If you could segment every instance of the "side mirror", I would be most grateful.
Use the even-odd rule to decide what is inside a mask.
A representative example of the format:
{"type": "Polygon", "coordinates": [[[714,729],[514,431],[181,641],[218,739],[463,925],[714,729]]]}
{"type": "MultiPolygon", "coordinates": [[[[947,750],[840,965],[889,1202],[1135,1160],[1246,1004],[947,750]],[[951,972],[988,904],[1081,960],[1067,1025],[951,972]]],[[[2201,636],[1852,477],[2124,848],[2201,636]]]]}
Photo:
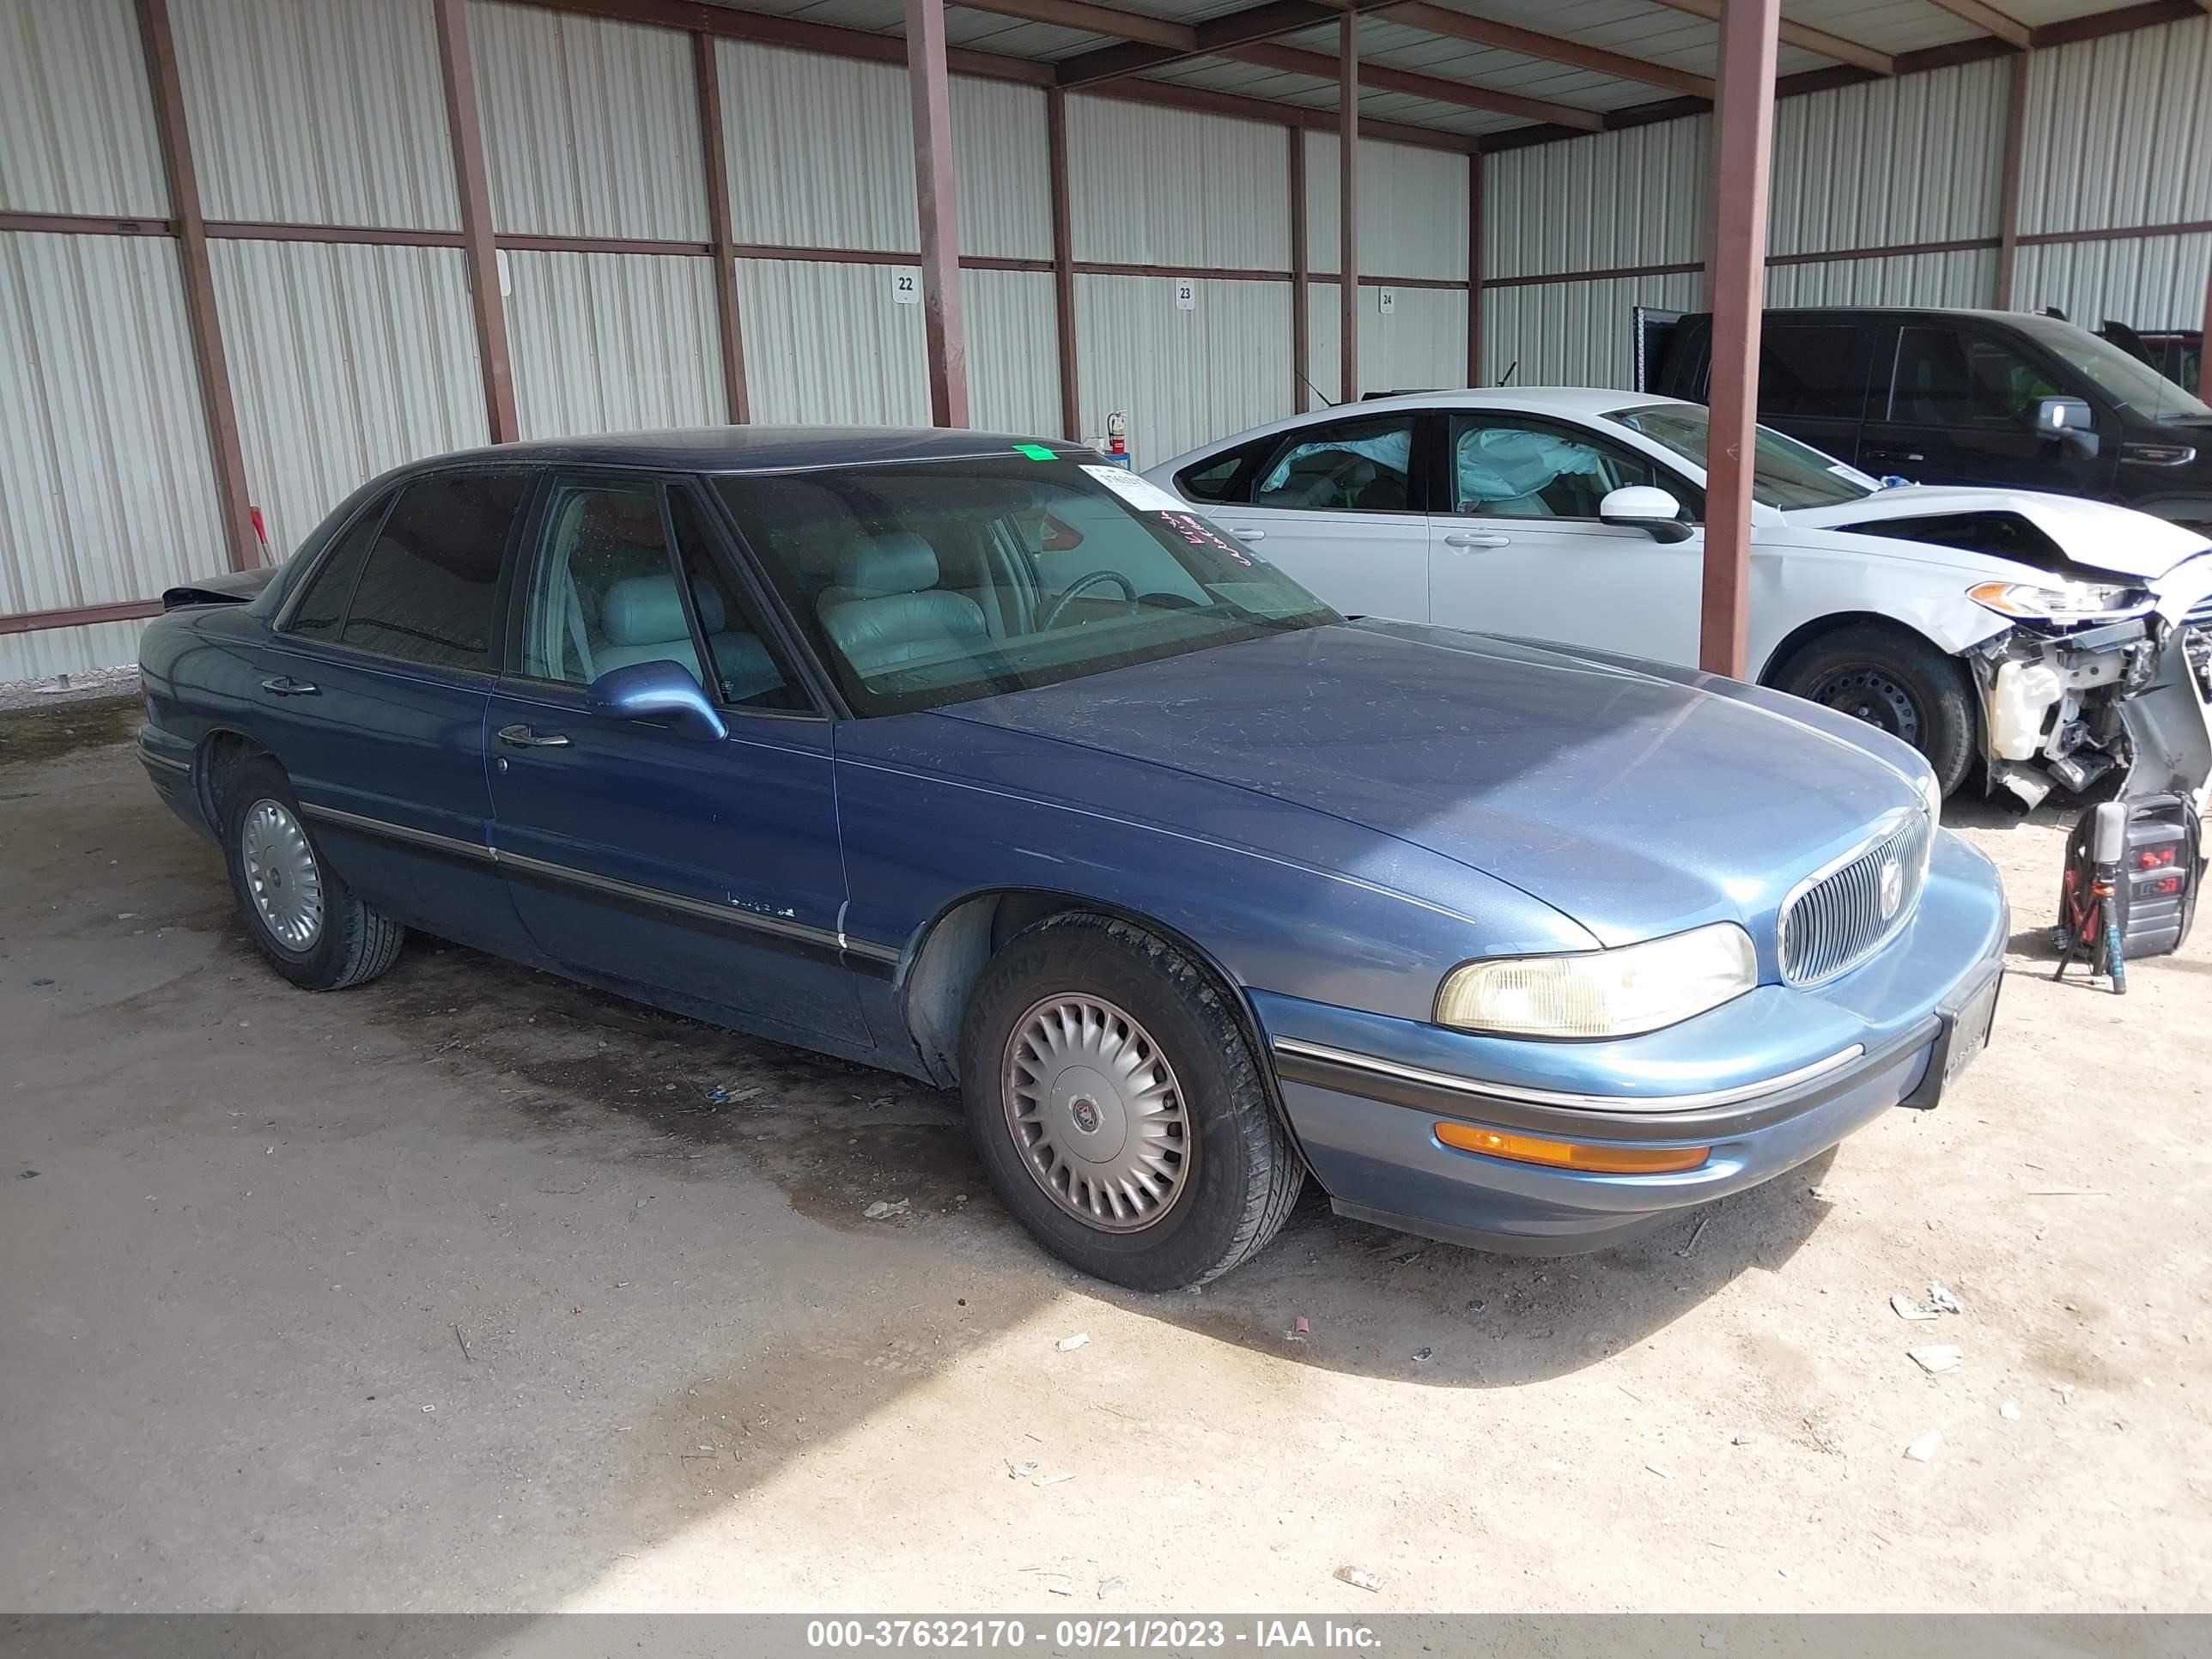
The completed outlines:
{"type": "Polygon", "coordinates": [[[611,670],[592,681],[586,689],[586,703],[591,713],[609,718],[633,721],[665,723],[681,735],[710,742],[726,738],[727,726],[690,672],[673,660],[653,660],[611,670]]]}
{"type": "Polygon", "coordinates": [[[2059,396],[2039,398],[2034,407],[2034,427],[2039,435],[2057,441],[2082,457],[2094,457],[2100,452],[2100,438],[2094,429],[2094,414],[2087,401],[2077,398],[2059,396]]]}
{"type": "Polygon", "coordinates": [[[1693,527],[1681,521],[1681,508],[1674,497],[1663,489],[1648,486],[1629,486],[1610,491],[1600,502],[1600,520],[1610,526],[1644,530],[1656,541],[1671,544],[1689,539],[1694,533],[1693,527]]]}

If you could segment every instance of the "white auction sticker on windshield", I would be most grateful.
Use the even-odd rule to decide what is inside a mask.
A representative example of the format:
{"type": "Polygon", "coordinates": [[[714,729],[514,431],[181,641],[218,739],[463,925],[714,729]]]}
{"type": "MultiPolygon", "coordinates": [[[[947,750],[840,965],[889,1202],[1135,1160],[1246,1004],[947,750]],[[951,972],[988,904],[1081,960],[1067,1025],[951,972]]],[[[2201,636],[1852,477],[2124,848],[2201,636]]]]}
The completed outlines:
{"type": "Polygon", "coordinates": [[[1139,510],[1147,512],[1189,513],[1188,505],[1139,476],[1116,466],[1085,465],[1080,469],[1139,510]]]}

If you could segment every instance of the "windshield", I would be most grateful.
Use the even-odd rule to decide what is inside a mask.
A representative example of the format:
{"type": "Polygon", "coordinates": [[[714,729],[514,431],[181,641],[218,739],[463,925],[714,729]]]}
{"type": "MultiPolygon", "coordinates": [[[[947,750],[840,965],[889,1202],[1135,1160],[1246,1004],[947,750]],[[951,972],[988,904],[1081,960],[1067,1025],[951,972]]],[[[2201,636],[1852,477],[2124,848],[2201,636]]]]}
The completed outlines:
{"type": "Polygon", "coordinates": [[[2008,319],[2021,331],[2087,380],[2125,413],[2149,421],[2212,418],[2212,408],[2127,351],[2070,323],[2035,314],[2022,314],[2008,319]]]}
{"type": "Polygon", "coordinates": [[[1056,683],[1277,632],[1312,628],[1340,619],[1318,599],[1155,486],[1120,469],[1040,451],[1040,454],[830,469],[804,473],[723,477],[715,482],[745,538],[860,715],[901,713],[1056,683]]]}
{"type": "MultiPolygon", "coordinates": [[[[1880,487],[1875,480],[1833,458],[1762,425],[1757,428],[1753,495],[1757,501],[1782,510],[1843,504],[1876,493],[1880,487]]],[[[1610,412],[1608,418],[1662,445],[1702,469],[1707,466],[1708,410],[1699,405],[1669,403],[1634,406],[1610,412]]]]}

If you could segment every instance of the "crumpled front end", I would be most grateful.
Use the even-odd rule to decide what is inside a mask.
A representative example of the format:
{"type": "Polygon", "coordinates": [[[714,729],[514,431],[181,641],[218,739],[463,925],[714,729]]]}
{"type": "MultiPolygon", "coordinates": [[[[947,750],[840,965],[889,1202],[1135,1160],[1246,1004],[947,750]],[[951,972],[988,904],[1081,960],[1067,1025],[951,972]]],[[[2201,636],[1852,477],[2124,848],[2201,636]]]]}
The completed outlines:
{"type": "Polygon", "coordinates": [[[2190,795],[2203,811],[2212,787],[2212,556],[2192,562],[2160,588],[2155,606],[2126,619],[2074,624],[2024,621],[1966,653],[1983,701],[1990,787],[2007,788],[2031,805],[2039,804],[2056,783],[2078,793],[2117,769],[2124,773],[2123,794],[2172,792],[2190,795]]]}

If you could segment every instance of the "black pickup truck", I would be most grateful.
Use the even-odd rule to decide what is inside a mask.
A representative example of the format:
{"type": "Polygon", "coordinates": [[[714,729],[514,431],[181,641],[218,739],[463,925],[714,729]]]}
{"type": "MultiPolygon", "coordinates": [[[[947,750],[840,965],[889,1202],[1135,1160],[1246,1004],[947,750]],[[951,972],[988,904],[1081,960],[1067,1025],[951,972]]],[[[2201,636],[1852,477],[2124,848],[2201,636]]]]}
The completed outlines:
{"type": "MultiPolygon", "coordinates": [[[[2120,347],[2067,321],[2037,314],[1959,308],[1771,309],[1765,313],[1758,398],[1759,420],[1873,474],[1934,484],[1975,484],[2045,489],[2124,504],[2212,534],[2212,408],[2120,347]]],[[[1702,402],[1708,394],[1711,317],[1638,307],[1633,319],[1636,389],[1702,402]]]]}

